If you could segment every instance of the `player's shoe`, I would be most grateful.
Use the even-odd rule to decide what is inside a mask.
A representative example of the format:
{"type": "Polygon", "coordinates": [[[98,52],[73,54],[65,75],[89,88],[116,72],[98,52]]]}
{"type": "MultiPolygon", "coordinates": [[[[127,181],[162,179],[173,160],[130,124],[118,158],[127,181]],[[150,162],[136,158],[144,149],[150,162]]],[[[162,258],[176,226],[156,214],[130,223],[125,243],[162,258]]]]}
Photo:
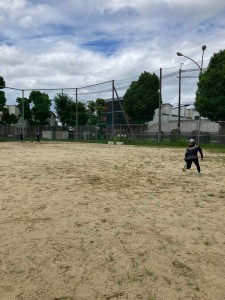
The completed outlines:
{"type": "Polygon", "coordinates": [[[182,170],[184,171],[182,172],[185,172],[187,168],[187,165],[185,164],[182,170]]]}

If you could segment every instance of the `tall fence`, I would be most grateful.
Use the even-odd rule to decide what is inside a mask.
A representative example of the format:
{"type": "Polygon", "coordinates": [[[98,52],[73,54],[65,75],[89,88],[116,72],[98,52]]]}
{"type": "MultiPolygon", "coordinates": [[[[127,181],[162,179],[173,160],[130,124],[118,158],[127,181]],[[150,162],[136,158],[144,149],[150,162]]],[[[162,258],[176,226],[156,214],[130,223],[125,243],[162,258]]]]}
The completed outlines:
{"type": "MultiPolygon", "coordinates": [[[[0,138],[11,139],[17,139],[21,133],[28,139],[34,139],[38,131],[43,139],[98,140],[129,140],[133,141],[137,140],[146,141],[151,140],[160,142],[167,140],[186,139],[190,137],[196,138],[197,142],[214,143],[223,143],[224,139],[221,128],[221,124],[215,125],[215,129],[211,129],[212,125],[204,123],[205,128],[197,121],[189,121],[187,123],[180,120],[181,105],[189,106],[191,94],[195,95],[197,85],[199,69],[190,69],[187,64],[187,68],[183,65],[182,73],[174,68],[163,69],[161,68],[153,72],[159,76],[160,81],[159,98],[159,106],[160,110],[159,115],[160,122],[158,124],[150,122],[144,125],[133,125],[128,122],[135,122],[135,119],[128,118],[121,103],[121,100],[133,81],[137,81],[138,77],[129,78],[120,80],[112,80],[78,88],[74,87],[70,88],[34,89],[47,93],[52,101],[52,109],[54,110],[53,106],[55,97],[59,95],[68,95],[76,105],[74,111],[71,111],[72,124],[77,123],[73,128],[57,126],[26,126],[25,106],[25,101],[33,89],[21,89],[10,87],[4,89],[7,98],[13,99],[21,98],[20,119],[24,124],[12,126],[13,125],[0,125],[0,138]],[[107,103],[108,107],[107,114],[107,120],[102,120],[110,125],[102,126],[78,126],[82,117],[78,110],[79,102],[87,106],[89,102],[96,100],[98,98],[104,99],[107,103]],[[171,103],[178,107],[178,121],[162,123],[161,103],[171,103]],[[172,97],[168,98],[171,93],[171,88],[174,92],[172,97]],[[181,74],[182,74],[182,91],[181,88],[181,74]],[[178,90],[178,82],[179,84],[179,95],[177,94],[178,90]]],[[[48,123],[53,125],[57,124],[55,118],[48,123]]],[[[60,119],[60,116],[55,116],[60,119]]]]}
{"type": "MultiPolygon", "coordinates": [[[[144,125],[130,124],[128,119],[121,104],[120,97],[122,97],[133,81],[138,81],[138,77],[119,80],[112,80],[78,88],[35,89],[43,92],[48,93],[50,99],[54,99],[57,94],[67,94],[76,104],[76,111],[72,113],[76,116],[75,120],[76,124],[74,127],[60,126],[30,126],[26,121],[24,103],[25,98],[29,98],[29,93],[33,90],[29,89],[19,89],[6,86],[5,91],[10,94],[5,95],[11,99],[19,97],[22,99],[21,124],[13,125],[0,125],[0,138],[14,140],[19,139],[20,134],[23,134],[24,139],[31,140],[36,139],[36,133],[39,133],[41,138],[47,140],[104,141],[114,140],[125,141],[139,141],[143,142],[154,141],[158,142],[165,141],[177,141],[175,140],[194,138],[197,142],[204,143],[225,143],[224,133],[221,129],[221,123],[217,123],[204,120],[198,121],[191,120],[185,121],[179,119],[180,114],[178,113],[178,119],[174,121],[161,122],[161,111],[159,114],[159,123],[150,122],[144,125]],[[85,104],[97,98],[102,98],[109,104],[109,108],[107,112],[107,125],[102,124],[98,126],[92,125],[78,126],[79,122],[78,103],[80,102],[85,104]],[[121,121],[123,116],[124,122],[121,121]]],[[[190,96],[190,91],[194,94],[196,89],[198,69],[182,68],[182,91],[177,100],[177,89],[180,78],[178,70],[173,70],[169,69],[158,69],[154,73],[158,75],[160,79],[159,106],[161,109],[161,101],[170,103],[174,101],[178,106],[178,112],[180,111],[180,104],[189,100],[186,95],[190,96]],[[171,99],[167,98],[170,92],[172,86],[176,96],[171,99]]]]}
{"type": "MultiPolygon", "coordinates": [[[[25,140],[36,140],[36,133],[39,133],[42,140],[58,140],[91,141],[99,141],[106,142],[111,140],[136,142],[135,141],[145,142],[152,141],[159,141],[158,123],[153,124],[149,124],[139,125],[135,124],[123,125],[125,124],[111,126],[113,125],[96,126],[94,125],[87,125],[75,127],[59,126],[28,126],[22,129],[15,125],[0,125],[0,138],[6,140],[19,140],[21,132],[25,140]]],[[[168,141],[187,140],[193,137],[198,143],[211,144],[225,144],[225,135],[222,131],[223,124],[225,127],[225,122],[221,123],[211,122],[207,120],[202,120],[200,124],[199,121],[182,121],[181,124],[180,130],[177,129],[177,121],[163,122],[161,125],[161,130],[160,141],[168,141]]]]}

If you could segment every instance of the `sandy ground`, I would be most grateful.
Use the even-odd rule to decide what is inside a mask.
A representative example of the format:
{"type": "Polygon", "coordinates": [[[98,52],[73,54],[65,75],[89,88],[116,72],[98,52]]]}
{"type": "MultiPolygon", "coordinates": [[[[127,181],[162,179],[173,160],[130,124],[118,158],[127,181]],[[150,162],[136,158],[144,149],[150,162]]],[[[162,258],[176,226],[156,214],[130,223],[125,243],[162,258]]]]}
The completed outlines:
{"type": "Polygon", "coordinates": [[[50,300],[135,299],[155,300],[160,299],[207,299],[214,300],[225,299],[225,155],[205,151],[205,159],[201,164],[204,177],[198,177],[195,167],[187,173],[182,172],[184,149],[162,149],[142,147],[94,144],[16,142],[0,144],[0,300],[50,300]]]}

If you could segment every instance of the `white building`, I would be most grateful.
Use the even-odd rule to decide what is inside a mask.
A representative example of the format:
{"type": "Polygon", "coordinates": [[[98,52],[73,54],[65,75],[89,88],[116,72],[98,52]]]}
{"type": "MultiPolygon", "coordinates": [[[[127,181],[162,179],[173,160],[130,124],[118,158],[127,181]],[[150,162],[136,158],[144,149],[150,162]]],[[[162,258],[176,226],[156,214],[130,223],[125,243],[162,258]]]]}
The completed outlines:
{"type": "MultiPolygon", "coordinates": [[[[194,131],[198,131],[210,133],[220,133],[220,127],[219,123],[209,121],[208,119],[201,117],[197,111],[193,108],[189,108],[185,105],[180,107],[180,131],[183,133],[191,133],[194,131]]],[[[173,107],[170,103],[166,103],[161,105],[161,130],[165,133],[169,133],[173,130],[178,128],[178,107],[173,107]]],[[[152,121],[148,122],[148,133],[154,133],[158,132],[159,118],[159,109],[156,109],[154,117],[152,121]]]]}
{"type": "MultiPolygon", "coordinates": [[[[174,107],[170,104],[168,103],[164,103],[166,104],[162,104],[161,109],[161,121],[164,122],[174,121],[178,121],[178,107],[174,107]]],[[[199,113],[193,108],[188,108],[188,106],[186,105],[181,105],[180,110],[180,120],[199,120],[199,113]]],[[[149,124],[156,123],[158,123],[159,117],[159,108],[158,108],[155,110],[155,114],[153,120],[149,122],[149,124]]]]}

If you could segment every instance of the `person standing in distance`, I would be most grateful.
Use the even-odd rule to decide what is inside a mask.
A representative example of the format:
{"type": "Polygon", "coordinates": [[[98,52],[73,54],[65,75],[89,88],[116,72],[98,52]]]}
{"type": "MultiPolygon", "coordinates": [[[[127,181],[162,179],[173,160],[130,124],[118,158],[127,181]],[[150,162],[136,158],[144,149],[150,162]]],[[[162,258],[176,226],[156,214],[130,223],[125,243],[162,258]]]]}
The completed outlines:
{"type": "MultiPolygon", "coordinates": [[[[192,165],[192,161],[195,164],[198,172],[198,175],[201,176],[201,169],[199,164],[198,153],[200,153],[201,159],[202,161],[203,159],[203,153],[202,148],[195,144],[195,140],[194,139],[190,139],[189,143],[189,147],[186,149],[185,156],[184,160],[186,161],[186,168],[189,169],[190,169],[192,165]]],[[[185,169],[184,170],[185,172],[185,169]]]]}
{"type": "Polygon", "coordinates": [[[22,132],[19,136],[20,141],[23,142],[23,135],[22,132]]]}
{"type": "Polygon", "coordinates": [[[40,142],[40,134],[38,133],[36,133],[36,138],[37,142],[40,142]]]}

